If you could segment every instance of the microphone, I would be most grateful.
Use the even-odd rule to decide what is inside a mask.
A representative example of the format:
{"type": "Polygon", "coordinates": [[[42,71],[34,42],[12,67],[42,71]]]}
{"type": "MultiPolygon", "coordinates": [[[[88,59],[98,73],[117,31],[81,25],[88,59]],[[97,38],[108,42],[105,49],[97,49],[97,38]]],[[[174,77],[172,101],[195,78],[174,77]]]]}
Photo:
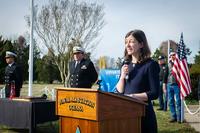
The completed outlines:
{"type": "Polygon", "coordinates": [[[42,94],[41,98],[43,99],[47,99],[47,95],[46,94],[42,94]]]}
{"type": "MultiPolygon", "coordinates": [[[[124,64],[129,65],[130,64],[130,60],[126,58],[124,61],[124,64]]],[[[127,74],[125,78],[127,81],[129,78],[129,74],[127,74]]]]}

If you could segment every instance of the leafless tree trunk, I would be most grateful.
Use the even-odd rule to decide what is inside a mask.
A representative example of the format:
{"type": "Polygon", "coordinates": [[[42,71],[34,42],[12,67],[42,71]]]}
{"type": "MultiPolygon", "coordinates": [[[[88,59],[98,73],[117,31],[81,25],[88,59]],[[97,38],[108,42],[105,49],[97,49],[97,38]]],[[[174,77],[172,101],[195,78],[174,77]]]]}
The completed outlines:
{"type": "MultiPolygon", "coordinates": [[[[105,23],[103,17],[104,17],[103,6],[95,3],[78,2],[77,0],[50,0],[50,4],[43,6],[41,10],[36,10],[34,19],[35,23],[35,29],[36,33],[42,41],[43,43],[50,52],[51,58],[57,66],[59,70],[63,84],[67,78],[68,63],[71,58],[71,48],[75,45],[80,45],[85,48],[87,52],[92,52],[100,40],[99,41],[98,36],[105,23]]],[[[30,21],[27,21],[29,25],[30,21]]]]}

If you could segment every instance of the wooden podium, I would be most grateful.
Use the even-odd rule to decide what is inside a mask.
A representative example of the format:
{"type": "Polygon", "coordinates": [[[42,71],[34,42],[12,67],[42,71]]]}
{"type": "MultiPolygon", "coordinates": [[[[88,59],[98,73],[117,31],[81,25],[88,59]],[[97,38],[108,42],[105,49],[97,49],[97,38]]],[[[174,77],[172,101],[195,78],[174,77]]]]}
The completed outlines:
{"type": "Polygon", "coordinates": [[[70,88],[57,88],[56,112],[60,119],[60,133],[74,133],[78,132],[83,133],[141,133],[141,117],[145,115],[145,103],[135,99],[124,96],[122,96],[112,93],[104,92],[97,90],[92,89],[70,88]]]}

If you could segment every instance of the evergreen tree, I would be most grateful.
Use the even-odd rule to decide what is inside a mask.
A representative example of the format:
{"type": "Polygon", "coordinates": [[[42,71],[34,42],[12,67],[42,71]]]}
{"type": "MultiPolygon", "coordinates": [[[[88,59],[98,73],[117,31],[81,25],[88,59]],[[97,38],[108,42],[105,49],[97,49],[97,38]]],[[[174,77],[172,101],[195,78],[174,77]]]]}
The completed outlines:
{"type": "Polygon", "coordinates": [[[195,64],[200,64],[200,51],[198,51],[198,55],[195,55],[194,62],[195,60],[195,64]]]}
{"type": "Polygon", "coordinates": [[[154,53],[153,52],[152,58],[157,61],[159,56],[162,55],[161,51],[158,47],[154,53]]]}

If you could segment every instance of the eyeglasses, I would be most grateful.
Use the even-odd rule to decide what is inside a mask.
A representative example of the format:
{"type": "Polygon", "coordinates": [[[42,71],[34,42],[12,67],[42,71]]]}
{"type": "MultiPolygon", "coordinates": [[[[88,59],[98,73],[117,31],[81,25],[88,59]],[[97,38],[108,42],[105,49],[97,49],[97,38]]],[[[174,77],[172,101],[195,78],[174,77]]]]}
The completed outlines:
{"type": "Polygon", "coordinates": [[[173,54],[169,56],[170,58],[175,56],[175,54],[173,54]]]}

